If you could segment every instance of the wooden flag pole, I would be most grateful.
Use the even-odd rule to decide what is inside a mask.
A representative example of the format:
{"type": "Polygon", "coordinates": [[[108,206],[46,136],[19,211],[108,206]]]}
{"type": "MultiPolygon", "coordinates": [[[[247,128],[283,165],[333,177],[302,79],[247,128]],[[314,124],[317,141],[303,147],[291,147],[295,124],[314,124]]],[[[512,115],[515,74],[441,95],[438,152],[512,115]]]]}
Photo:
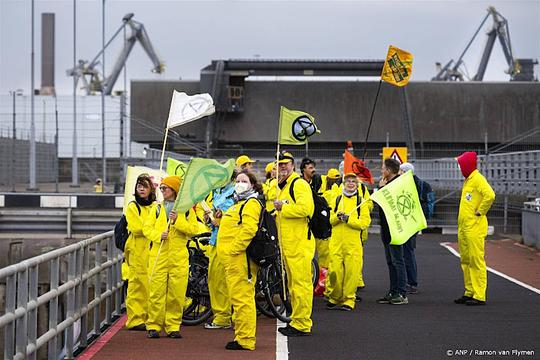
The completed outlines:
{"type": "Polygon", "coordinates": [[[378,98],[382,83],[382,80],[380,80],[378,86],[377,92],[376,95],[372,109],[370,117],[370,119],[365,141],[362,160],[365,161],[365,160],[367,153],[367,143],[369,136],[373,118],[378,98]]]}

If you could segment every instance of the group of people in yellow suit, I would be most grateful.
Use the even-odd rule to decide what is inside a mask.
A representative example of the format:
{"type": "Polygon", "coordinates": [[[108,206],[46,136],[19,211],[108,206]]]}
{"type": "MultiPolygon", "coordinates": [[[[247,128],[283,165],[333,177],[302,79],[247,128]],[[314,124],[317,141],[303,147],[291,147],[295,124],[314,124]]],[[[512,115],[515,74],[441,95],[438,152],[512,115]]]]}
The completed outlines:
{"type": "MultiPolygon", "coordinates": [[[[363,287],[363,248],[371,221],[370,212],[373,206],[366,188],[353,173],[343,175],[338,169],[330,169],[327,174],[322,176],[320,186],[316,191],[326,199],[331,209],[332,235],[330,239],[312,239],[309,235],[309,217],[313,214],[314,206],[309,176],[300,177],[295,168],[295,159],[290,152],[280,152],[277,163],[270,163],[266,166],[267,180],[261,185],[252,171],[253,160],[244,155],[237,159],[237,170],[231,179],[228,206],[220,208],[212,207],[218,197],[214,191],[207,199],[209,210],[195,206],[182,215],[172,210],[182,179],[176,175],[164,178],[159,188],[163,194],[164,203],[156,203],[155,189],[149,176],[145,174],[138,177],[135,189],[135,200],[128,205],[126,215],[130,236],[126,244],[125,261],[129,268],[129,282],[126,301],[128,319],[125,327],[132,330],[146,330],[148,338],[159,338],[162,331],[170,338],[181,338],[180,329],[189,271],[187,243],[189,237],[214,225],[216,240],[206,251],[210,258],[209,273],[209,286],[214,319],[204,327],[211,329],[235,328],[235,339],[225,345],[228,350],[255,350],[256,316],[254,284],[258,266],[253,262],[247,263],[246,249],[256,232],[262,208],[275,213],[280,235],[282,253],[287,274],[292,309],[291,322],[277,331],[286,336],[305,336],[311,334],[312,322],[313,285],[311,278],[311,261],[317,250],[320,265],[329,269],[326,284],[327,309],[352,310],[358,300],[357,289],[363,287]],[[294,181],[294,198],[289,194],[294,181]]],[[[464,186],[459,223],[459,241],[464,275],[465,293],[456,303],[479,304],[485,303],[486,278],[482,244],[487,224],[485,216],[494,198],[494,193],[476,169],[476,158],[466,157],[459,160],[462,171],[467,180],[464,186]],[[471,216],[478,217],[473,222],[471,216]]]]}

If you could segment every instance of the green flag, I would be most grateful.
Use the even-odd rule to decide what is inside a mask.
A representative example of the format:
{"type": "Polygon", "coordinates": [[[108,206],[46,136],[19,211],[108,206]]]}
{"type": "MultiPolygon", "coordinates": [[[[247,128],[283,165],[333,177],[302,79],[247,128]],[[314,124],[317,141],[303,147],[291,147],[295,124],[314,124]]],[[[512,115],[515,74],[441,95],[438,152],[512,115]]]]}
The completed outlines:
{"type": "Polygon", "coordinates": [[[167,160],[167,167],[166,171],[168,175],[176,175],[181,177],[182,178],[184,177],[187,166],[184,162],[168,157],[167,160]]]}
{"type": "Polygon", "coordinates": [[[413,235],[419,231],[428,227],[422,210],[417,191],[412,172],[408,171],[396,179],[372,195],[371,199],[381,206],[387,220],[391,236],[391,245],[402,245],[413,235]]]}
{"type": "Polygon", "coordinates": [[[302,111],[290,110],[282,106],[280,109],[279,132],[279,144],[292,145],[302,145],[306,143],[308,138],[309,137],[316,133],[320,133],[316,126],[314,117],[307,113],[302,111]]]}
{"type": "Polygon", "coordinates": [[[175,203],[174,208],[177,212],[182,213],[186,212],[191,207],[195,204],[201,201],[214,189],[225,186],[230,181],[235,165],[234,159],[229,159],[224,165],[213,159],[199,158],[192,158],[187,168],[177,197],[175,203]]]}

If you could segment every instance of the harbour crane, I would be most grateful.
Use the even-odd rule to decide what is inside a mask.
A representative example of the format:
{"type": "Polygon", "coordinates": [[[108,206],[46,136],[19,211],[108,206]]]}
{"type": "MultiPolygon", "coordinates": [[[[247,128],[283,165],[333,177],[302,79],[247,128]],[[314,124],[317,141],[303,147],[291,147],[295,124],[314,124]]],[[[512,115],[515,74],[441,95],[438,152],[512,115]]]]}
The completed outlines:
{"type": "Polygon", "coordinates": [[[482,81],[484,76],[491,53],[496,39],[498,38],[508,65],[508,69],[504,71],[510,75],[510,81],[537,81],[534,75],[534,65],[539,63],[536,59],[516,59],[513,54],[510,39],[508,24],[507,20],[492,6],[487,9],[488,13],[484,18],[477,30],[456,62],[452,59],[443,67],[437,62],[438,71],[437,75],[431,81],[463,81],[465,76],[461,70],[463,62],[463,58],[472,43],[483,26],[490,16],[493,18],[493,24],[491,28],[487,33],[488,38],[476,73],[470,80],[477,81],[482,81]]]}
{"type": "Polygon", "coordinates": [[[154,66],[150,71],[160,74],[164,71],[164,64],[158,57],[153,47],[143,24],[133,20],[134,13],[129,13],[124,16],[122,20],[122,24],[105,46],[94,58],[91,62],[83,60],[78,60],[78,65],[74,68],[67,70],[67,76],[76,76],[76,82],[82,81],[82,88],[87,95],[91,95],[101,91],[106,95],[110,95],[119,76],[126,63],[128,57],[135,44],[138,40],[151,60],[154,66]],[[118,35],[128,26],[131,30],[131,34],[126,40],[123,48],[116,61],[112,71],[108,77],[106,77],[98,71],[99,59],[103,52],[118,35]]]}

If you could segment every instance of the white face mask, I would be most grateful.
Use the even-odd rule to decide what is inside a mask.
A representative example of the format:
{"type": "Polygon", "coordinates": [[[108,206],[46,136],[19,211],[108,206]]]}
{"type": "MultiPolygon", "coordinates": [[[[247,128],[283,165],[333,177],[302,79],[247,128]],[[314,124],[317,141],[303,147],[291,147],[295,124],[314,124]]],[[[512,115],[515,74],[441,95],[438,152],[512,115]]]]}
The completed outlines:
{"type": "Polygon", "coordinates": [[[246,183],[239,182],[235,184],[235,192],[238,194],[244,193],[245,192],[249,190],[250,190],[250,184],[246,183]]]}

